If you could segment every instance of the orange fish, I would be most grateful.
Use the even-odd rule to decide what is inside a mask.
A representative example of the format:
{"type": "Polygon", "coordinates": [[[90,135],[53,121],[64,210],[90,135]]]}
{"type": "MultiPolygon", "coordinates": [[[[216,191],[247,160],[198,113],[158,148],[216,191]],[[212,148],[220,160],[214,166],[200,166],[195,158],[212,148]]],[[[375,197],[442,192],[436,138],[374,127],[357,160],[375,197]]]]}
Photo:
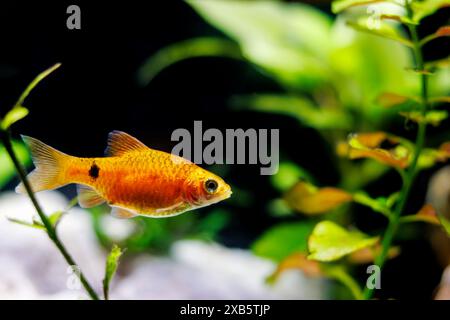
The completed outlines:
{"type": "MultiPolygon", "coordinates": [[[[105,158],[80,158],[67,155],[53,148],[34,138],[22,136],[23,140],[29,146],[36,169],[27,176],[34,192],[54,189],[72,183],[78,184],[78,200],[81,207],[87,208],[99,205],[105,202],[112,207],[112,215],[121,218],[129,218],[139,215],[151,217],[165,217],[174,216],[190,210],[206,206],[220,201],[229,198],[232,192],[230,186],[219,177],[212,173],[181,157],[149,148],[133,137],[123,132],[114,131],[109,134],[105,158]]],[[[16,192],[21,193],[26,192],[22,183],[16,187],[16,192]]]]}

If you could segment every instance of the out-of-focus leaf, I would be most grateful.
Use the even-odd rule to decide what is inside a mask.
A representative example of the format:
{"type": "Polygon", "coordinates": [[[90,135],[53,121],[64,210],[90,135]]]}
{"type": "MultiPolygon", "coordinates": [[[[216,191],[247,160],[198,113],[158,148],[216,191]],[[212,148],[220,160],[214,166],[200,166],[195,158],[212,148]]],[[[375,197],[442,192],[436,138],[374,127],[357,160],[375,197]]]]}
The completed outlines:
{"type": "Polygon", "coordinates": [[[285,201],[294,209],[305,214],[312,215],[325,213],[337,207],[342,204],[352,201],[352,195],[340,189],[331,187],[318,188],[315,186],[305,182],[299,182],[290,190],[284,196],[285,201]]]}
{"type": "Polygon", "coordinates": [[[385,108],[395,109],[393,110],[397,112],[400,111],[409,111],[418,110],[419,102],[417,98],[412,98],[394,93],[389,92],[385,92],[378,96],[376,100],[377,104],[385,108]]]}
{"type": "Polygon", "coordinates": [[[46,230],[43,224],[37,221],[33,220],[33,221],[31,224],[30,222],[14,218],[8,217],[7,219],[11,222],[25,226],[42,230],[46,231],[46,230]]]}
{"type": "Polygon", "coordinates": [[[138,71],[138,81],[143,86],[147,85],[150,81],[164,69],[176,63],[187,59],[199,57],[224,57],[236,59],[243,59],[239,46],[231,41],[217,38],[195,38],[173,44],[160,50],[147,59],[138,71]]]}
{"type": "Polygon", "coordinates": [[[211,24],[239,43],[245,57],[250,61],[261,67],[285,84],[309,86],[328,77],[326,58],[330,48],[329,35],[331,20],[327,15],[309,6],[297,3],[285,3],[273,1],[238,1],[218,0],[212,1],[192,0],[187,2],[211,24]]]}
{"type": "Polygon", "coordinates": [[[305,180],[309,182],[313,182],[314,180],[308,172],[301,167],[296,164],[292,162],[283,162],[279,165],[279,169],[277,174],[271,176],[271,181],[274,187],[278,189],[279,191],[284,192],[288,190],[294,186],[299,180],[305,180]]]}
{"type": "Polygon", "coordinates": [[[294,269],[302,271],[306,275],[310,277],[317,277],[324,276],[323,272],[322,274],[320,263],[316,261],[309,260],[306,258],[306,254],[302,253],[294,253],[281,261],[278,265],[276,270],[267,278],[267,282],[274,283],[284,271],[294,269]]]}
{"type": "Polygon", "coordinates": [[[370,197],[365,193],[361,192],[358,192],[353,195],[353,200],[357,203],[370,207],[373,211],[378,212],[388,217],[390,216],[390,211],[385,199],[382,198],[374,199],[370,197]]]}
{"type": "Polygon", "coordinates": [[[433,111],[429,111],[423,116],[421,112],[413,111],[415,112],[400,112],[400,115],[410,120],[418,123],[420,122],[424,122],[431,125],[435,126],[439,126],[442,121],[448,118],[448,112],[444,110],[431,110],[433,111]]]}
{"type": "MultiPolygon", "coordinates": [[[[348,256],[349,263],[360,264],[366,264],[374,262],[375,258],[381,253],[382,247],[383,246],[379,245],[379,244],[373,247],[367,247],[352,253],[348,256]]],[[[400,253],[400,247],[391,247],[388,251],[387,257],[390,259],[397,257],[400,253]]]]}
{"type": "Polygon", "coordinates": [[[55,227],[56,227],[64,213],[64,211],[60,210],[61,211],[57,211],[50,215],[48,218],[51,224],[55,227]]]}
{"type": "Polygon", "coordinates": [[[356,30],[383,37],[392,40],[396,41],[400,43],[409,47],[413,47],[411,41],[404,37],[392,26],[388,24],[380,22],[378,27],[370,27],[370,23],[369,23],[367,18],[361,18],[356,21],[347,21],[347,24],[356,30]]]}
{"type": "Polygon", "coordinates": [[[440,222],[437,214],[435,210],[432,205],[428,204],[425,204],[419,211],[419,212],[414,215],[409,215],[401,217],[400,220],[401,223],[412,222],[420,221],[422,222],[426,222],[431,224],[440,225],[440,222]]]}
{"type": "Polygon", "coordinates": [[[303,98],[283,95],[267,94],[253,96],[242,96],[234,98],[232,104],[239,109],[248,108],[254,110],[265,112],[282,114],[294,117],[303,125],[319,129],[350,129],[352,126],[352,119],[350,115],[337,108],[318,107],[308,100],[303,98]]]}
{"type": "Polygon", "coordinates": [[[413,21],[418,22],[425,17],[430,15],[437,11],[437,10],[446,6],[450,6],[450,1],[448,0],[427,0],[423,1],[413,1],[412,0],[411,5],[413,12],[413,21]]]}
{"type": "Polygon", "coordinates": [[[18,105],[13,108],[7,113],[3,119],[0,124],[0,128],[3,130],[7,130],[11,125],[27,116],[29,112],[30,111],[26,108],[22,106],[18,105]]]}
{"type": "Polygon", "coordinates": [[[438,162],[443,162],[447,161],[450,157],[450,142],[444,142],[438,149],[434,149],[426,148],[422,151],[418,161],[418,166],[420,169],[424,169],[429,168],[436,164],[438,162]]]}
{"type": "Polygon", "coordinates": [[[409,96],[419,91],[419,82],[417,77],[413,77],[404,69],[413,64],[409,48],[397,42],[381,37],[375,37],[369,33],[359,32],[348,26],[344,16],[338,16],[334,25],[331,40],[333,44],[333,49],[330,58],[330,63],[334,72],[338,72],[332,83],[337,89],[339,99],[347,108],[351,108],[369,118],[371,123],[383,125],[386,120],[386,111],[373,101],[383,92],[395,92],[399,94],[409,96]]]}
{"type": "Polygon", "coordinates": [[[386,0],[340,0],[336,1],[332,1],[332,12],[334,13],[338,13],[351,7],[365,5],[367,5],[380,2],[384,2],[386,0]]]}
{"type": "MultiPolygon", "coordinates": [[[[13,164],[3,145],[0,144],[0,188],[4,187],[11,179],[15,174],[15,169],[13,164]]],[[[28,150],[22,142],[13,141],[12,144],[15,152],[20,162],[24,165],[28,165],[31,161],[28,150]]]]}
{"type": "Polygon", "coordinates": [[[442,26],[434,33],[426,37],[420,41],[420,45],[422,46],[431,41],[438,38],[442,37],[446,37],[450,36],[450,26],[442,26]]]}
{"type": "Polygon", "coordinates": [[[105,275],[103,281],[103,288],[104,296],[105,300],[108,300],[109,296],[109,287],[110,283],[116,272],[118,266],[119,260],[123,252],[117,245],[113,245],[113,246],[110,253],[107,258],[105,268],[105,275]]]}
{"type": "Polygon", "coordinates": [[[450,97],[433,97],[429,99],[429,102],[432,103],[450,103],[450,97]]]}
{"type": "Polygon", "coordinates": [[[363,298],[362,291],[359,285],[351,275],[347,272],[346,268],[342,265],[327,264],[322,265],[322,272],[328,277],[336,280],[343,284],[343,285],[349,289],[355,299],[360,300],[363,298]]]}
{"type": "Polygon", "coordinates": [[[308,241],[308,245],[310,253],[308,259],[320,261],[332,261],[337,260],[346,255],[366,247],[370,247],[376,244],[380,238],[376,237],[370,237],[358,231],[348,231],[331,221],[322,221],[316,225],[308,241]]]}
{"type": "Polygon", "coordinates": [[[227,226],[230,220],[230,216],[228,211],[220,209],[216,209],[210,213],[205,217],[198,222],[198,228],[201,235],[205,236],[209,239],[214,239],[219,232],[225,227],[227,226]]]}
{"type": "Polygon", "coordinates": [[[252,244],[252,250],[256,255],[270,259],[279,262],[291,255],[298,252],[303,253],[307,253],[307,245],[308,237],[315,226],[313,223],[304,221],[305,222],[286,223],[280,224],[273,227],[267,231],[258,239],[252,244]]]}
{"type": "Polygon", "coordinates": [[[386,165],[403,169],[407,167],[410,153],[410,145],[406,146],[405,147],[406,141],[392,135],[381,132],[376,132],[372,133],[354,134],[349,137],[348,144],[340,143],[337,147],[337,153],[341,156],[346,156],[351,159],[370,158],[380,162],[386,165]],[[395,146],[389,150],[383,149],[378,147],[382,142],[387,140],[395,146]],[[402,140],[402,144],[398,143],[402,140]]]}
{"type": "Polygon", "coordinates": [[[287,203],[282,199],[275,199],[270,201],[267,207],[267,209],[270,215],[276,217],[283,217],[292,215],[295,213],[293,209],[289,207],[287,203]]]}

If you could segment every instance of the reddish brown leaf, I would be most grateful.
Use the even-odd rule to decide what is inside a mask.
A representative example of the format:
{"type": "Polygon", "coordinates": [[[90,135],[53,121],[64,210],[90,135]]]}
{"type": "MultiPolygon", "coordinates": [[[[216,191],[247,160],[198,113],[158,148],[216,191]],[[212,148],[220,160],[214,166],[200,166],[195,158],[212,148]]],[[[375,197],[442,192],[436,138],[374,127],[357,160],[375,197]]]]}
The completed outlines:
{"type": "Polygon", "coordinates": [[[299,182],[290,190],[286,194],[284,198],[290,207],[300,212],[311,215],[324,213],[331,210],[344,203],[352,201],[352,195],[340,189],[330,187],[318,188],[305,182],[299,182]]]}
{"type": "Polygon", "coordinates": [[[319,277],[323,276],[320,266],[319,262],[307,259],[305,254],[301,253],[296,253],[289,256],[282,261],[277,267],[273,274],[268,277],[267,281],[272,282],[276,281],[283,271],[295,269],[302,271],[306,276],[313,277],[319,277]]]}

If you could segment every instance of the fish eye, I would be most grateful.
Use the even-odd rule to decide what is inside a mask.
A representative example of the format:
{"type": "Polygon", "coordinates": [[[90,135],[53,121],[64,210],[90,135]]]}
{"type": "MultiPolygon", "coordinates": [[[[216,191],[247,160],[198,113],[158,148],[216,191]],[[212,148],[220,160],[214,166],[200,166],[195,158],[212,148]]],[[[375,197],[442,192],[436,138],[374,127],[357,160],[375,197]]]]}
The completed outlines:
{"type": "Polygon", "coordinates": [[[206,191],[210,194],[212,194],[216,191],[218,187],[218,183],[214,180],[213,179],[209,179],[204,183],[204,187],[206,191]]]}

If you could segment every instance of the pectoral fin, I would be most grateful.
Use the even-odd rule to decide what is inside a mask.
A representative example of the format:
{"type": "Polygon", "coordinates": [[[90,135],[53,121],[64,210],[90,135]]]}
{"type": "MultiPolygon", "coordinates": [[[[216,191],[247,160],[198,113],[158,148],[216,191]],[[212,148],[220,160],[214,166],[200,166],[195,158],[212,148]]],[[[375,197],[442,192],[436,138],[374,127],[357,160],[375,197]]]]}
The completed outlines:
{"type": "Polygon", "coordinates": [[[112,207],[111,214],[113,216],[117,218],[124,219],[132,218],[136,216],[137,216],[137,214],[129,210],[119,207],[112,207]]]}
{"type": "Polygon", "coordinates": [[[105,202],[105,199],[100,195],[92,188],[88,186],[84,185],[77,185],[78,201],[81,207],[84,208],[90,208],[101,204],[105,202]]]}

